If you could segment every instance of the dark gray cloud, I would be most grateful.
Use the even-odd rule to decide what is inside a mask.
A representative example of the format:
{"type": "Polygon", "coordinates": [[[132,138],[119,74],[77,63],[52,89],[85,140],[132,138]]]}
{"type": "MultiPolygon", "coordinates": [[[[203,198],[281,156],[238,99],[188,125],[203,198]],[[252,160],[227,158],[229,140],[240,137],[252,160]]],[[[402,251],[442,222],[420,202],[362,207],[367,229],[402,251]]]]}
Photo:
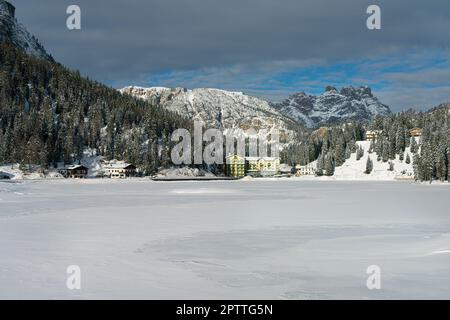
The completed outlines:
{"type": "MultiPolygon", "coordinates": [[[[265,0],[120,0],[56,0],[30,1],[10,0],[17,8],[17,16],[41,41],[55,59],[96,79],[118,85],[135,82],[144,83],[148,77],[171,71],[177,74],[201,69],[225,71],[228,66],[236,66],[228,72],[246,69],[245,77],[250,77],[252,67],[257,74],[263,68],[279,68],[283,72],[288,64],[300,65],[309,61],[320,61],[328,63],[337,63],[342,60],[360,59],[375,59],[379,56],[406,53],[415,50],[441,50],[450,48],[450,18],[450,0],[406,0],[265,0]],[[69,4],[78,4],[82,10],[82,31],[70,31],[65,28],[66,9],[69,4]],[[382,31],[369,31],[365,26],[368,4],[379,4],[382,10],[382,31]]],[[[214,77],[220,86],[220,74],[214,77]]],[[[441,73],[442,78],[448,74],[441,73]]]]}

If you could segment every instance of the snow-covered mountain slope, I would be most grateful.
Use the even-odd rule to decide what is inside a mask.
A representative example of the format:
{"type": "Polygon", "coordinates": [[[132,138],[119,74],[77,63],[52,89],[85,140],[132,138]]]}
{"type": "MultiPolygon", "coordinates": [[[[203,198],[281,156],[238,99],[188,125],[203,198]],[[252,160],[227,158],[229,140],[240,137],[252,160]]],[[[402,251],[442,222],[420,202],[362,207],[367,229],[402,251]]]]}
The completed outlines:
{"type": "Polygon", "coordinates": [[[329,123],[333,123],[352,120],[359,121],[370,121],[377,115],[387,115],[391,113],[389,107],[381,103],[372,93],[370,87],[362,87],[356,88],[351,86],[342,88],[339,92],[335,87],[327,87],[323,94],[316,96],[307,94],[303,92],[292,95],[287,99],[280,103],[271,105],[282,114],[310,127],[314,127],[320,124],[329,123]]]}
{"type": "Polygon", "coordinates": [[[216,128],[240,128],[244,130],[251,128],[255,130],[277,128],[281,131],[295,124],[293,120],[287,118],[271,107],[268,102],[255,97],[252,97],[240,92],[233,92],[216,89],[212,89],[202,88],[190,90],[183,88],[164,88],[158,87],[148,88],[136,87],[132,86],[121,89],[120,91],[150,101],[155,104],[160,105],[171,111],[176,112],[188,118],[202,121],[208,126],[216,128]]]}
{"type": "Polygon", "coordinates": [[[0,0],[0,42],[6,42],[11,44],[27,53],[36,57],[53,61],[53,58],[48,54],[44,48],[33,35],[31,35],[23,25],[16,20],[15,15],[15,8],[8,1],[0,0]]]}
{"type": "MultiPolygon", "coordinates": [[[[369,153],[370,145],[370,141],[358,141],[357,145],[362,147],[364,154],[358,161],[355,153],[352,153],[349,159],[346,160],[343,165],[335,168],[334,176],[323,176],[319,177],[313,176],[304,176],[294,179],[309,180],[347,180],[382,181],[405,180],[413,180],[414,176],[413,159],[414,155],[408,146],[404,153],[404,159],[401,161],[399,155],[396,155],[396,159],[383,162],[382,160],[378,161],[378,156],[376,152],[369,153]],[[367,160],[370,156],[373,164],[373,169],[370,174],[365,174],[367,160]],[[388,170],[391,162],[393,165],[393,171],[388,170]],[[409,154],[410,163],[407,163],[406,159],[409,154]]],[[[307,165],[313,167],[317,167],[317,160],[316,160],[307,165]]]]}
{"type": "Polygon", "coordinates": [[[412,162],[413,156],[414,156],[409,147],[405,149],[404,160],[400,160],[398,154],[395,160],[389,160],[388,162],[378,161],[377,160],[378,155],[374,152],[370,154],[368,152],[370,148],[370,141],[360,141],[356,143],[364,149],[364,155],[360,160],[356,160],[356,153],[353,153],[349,159],[347,159],[343,165],[335,168],[334,177],[341,180],[384,180],[407,179],[414,179],[414,171],[412,162]],[[364,173],[369,156],[373,163],[373,171],[369,174],[364,173]],[[393,171],[389,171],[390,162],[393,162],[393,171]],[[408,154],[410,158],[410,164],[406,163],[406,158],[408,154]]]}

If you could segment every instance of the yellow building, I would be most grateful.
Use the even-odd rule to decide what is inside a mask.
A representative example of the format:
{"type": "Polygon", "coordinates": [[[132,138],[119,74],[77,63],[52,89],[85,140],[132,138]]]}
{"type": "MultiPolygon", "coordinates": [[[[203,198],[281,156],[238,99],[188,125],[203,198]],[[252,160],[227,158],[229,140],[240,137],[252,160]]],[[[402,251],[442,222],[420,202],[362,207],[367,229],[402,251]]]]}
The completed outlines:
{"type": "Polygon", "coordinates": [[[277,157],[248,157],[244,160],[246,160],[246,170],[248,175],[255,176],[272,176],[279,173],[280,167],[280,159],[277,157]]]}
{"type": "Polygon", "coordinates": [[[226,157],[226,163],[225,167],[226,171],[226,174],[231,177],[237,177],[237,178],[246,176],[245,175],[245,159],[242,157],[238,155],[230,155],[226,157]]]}

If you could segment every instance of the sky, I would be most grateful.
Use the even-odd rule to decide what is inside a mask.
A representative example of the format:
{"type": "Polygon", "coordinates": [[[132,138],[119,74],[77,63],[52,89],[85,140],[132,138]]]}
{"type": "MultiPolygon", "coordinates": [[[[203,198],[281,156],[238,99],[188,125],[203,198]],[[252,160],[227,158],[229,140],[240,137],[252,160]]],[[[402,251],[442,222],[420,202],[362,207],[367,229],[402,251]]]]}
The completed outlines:
{"type": "Polygon", "coordinates": [[[117,88],[130,85],[197,88],[210,87],[243,92],[272,101],[280,101],[297,92],[320,94],[328,84],[336,87],[369,85],[377,97],[394,111],[410,108],[425,109],[450,100],[450,0],[187,0],[43,0],[39,1],[10,0],[16,7],[16,17],[34,34],[57,61],[92,78],[117,88]],[[66,8],[74,3],[81,8],[81,30],[69,30],[66,26],[66,8]],[[381,7],[381,30],[370,30],[366,27],[367,9],[372,3],[381,7]]]}

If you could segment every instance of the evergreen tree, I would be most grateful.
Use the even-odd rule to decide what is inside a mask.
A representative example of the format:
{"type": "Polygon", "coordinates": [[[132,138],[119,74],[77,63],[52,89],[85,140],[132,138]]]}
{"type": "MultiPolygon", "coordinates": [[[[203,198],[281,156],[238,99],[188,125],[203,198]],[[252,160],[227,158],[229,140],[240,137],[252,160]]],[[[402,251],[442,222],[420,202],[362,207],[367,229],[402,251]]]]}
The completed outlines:
{"type": "Polygon", "coordinates": [[[389,163],[388,171],[394,171],[394,164],[391,160],[389,163]]]}
{"type": "Polygon", "coordinates": [[[326,156],[325,169],[325,173],[327,176],[331,176],[334,175],[335,165],[332,157],[330,154],[326,156]]]}
{"type": "Polygon", "coordinates": [[[372,172],[373,168],[373,163],[369,156],[367,159],[366,166],[365,174],[366,172],[366,174],[370,174],[372,172]]]}
{"type": "Polygon", "coordinates": [[[345,159],[349,159],[351,156],[351,149],[349,145],[347,144],[345,151],[345,159]]]}
{"type": "Polygon", "coordinates": [[[358,146],[356,156],[356,160],[359,161],[364,155],[364,148],[363,150],[362,146],[358,146]]]}

